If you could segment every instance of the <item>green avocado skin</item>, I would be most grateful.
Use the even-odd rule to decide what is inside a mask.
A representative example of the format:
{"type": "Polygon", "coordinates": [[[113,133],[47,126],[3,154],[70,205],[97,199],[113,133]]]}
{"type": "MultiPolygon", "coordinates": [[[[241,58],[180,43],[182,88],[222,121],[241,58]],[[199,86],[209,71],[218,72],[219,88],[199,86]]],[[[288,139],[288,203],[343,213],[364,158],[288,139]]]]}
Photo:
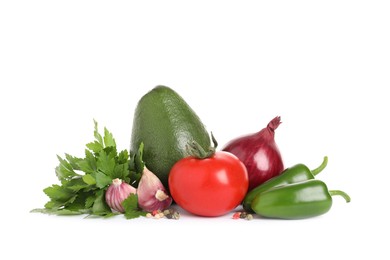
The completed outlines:
{"type": "Polygon", "coordinates": [[[193,110],[180,95],[170,88],[165,86],[157,86],[143,96],[139,101],[135,110],[133,121],[130,150],[137,153],[141,141],[144,143],[144,148],[143,159],[146,165],[161,181],[165,187],[169,190],[168,183],[168,176],[171,169],[177,161],[187,156],[186,145],[192,141],[196,141],[207,151],[210,146],[210,136],[200,119],[193,110]]]}

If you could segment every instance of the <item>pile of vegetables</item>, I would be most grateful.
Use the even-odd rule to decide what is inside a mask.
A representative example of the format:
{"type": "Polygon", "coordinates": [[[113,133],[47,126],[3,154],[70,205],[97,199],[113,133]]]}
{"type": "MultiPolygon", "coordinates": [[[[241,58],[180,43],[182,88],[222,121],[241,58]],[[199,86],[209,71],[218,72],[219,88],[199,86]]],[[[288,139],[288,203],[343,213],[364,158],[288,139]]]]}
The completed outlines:
{"type": "Polygon", "coordinates": [[[272,119],[265,128],[256,133],[245,135],[231,140],[221,150],[217,150],[218,143],[213,135],[209,135],[200,119],[183,98],[170,88],[163,86],[157,86],[140,99],[135,112],[130,150],[118,151],[113,135],[105,127],[103,134],[99,133],[98,123],[94,120],[94,141],[87,143],[84,158],[65,154],[65,158],[58,156],[59,165],[54,169],[60,183],[45,188],[44,193],[51,199],[41,208],[31,211],[59,215],[71,215],[84,214],[88,216],[111,217],[117,215],[123,215],[128,219],[140,217],[178,219],[181,215],[174,205],[193,214],[206,217],[222,216],[234,211],[233,219],[253,219],[253,214],[264,218],[299,219],[318,216],[330,211],[332,204],[332,196],[337,195],[342,196],[347,202],[351,200],[347,193],[340,190],[330,190],[323,181],[316,179],[316,175],[326,167],[328,160],[326,155],[320,166],[312,170],[302,163],[288,168],[284,167],[282,156],[274,139],[275,131],[282,122],[279,116],[272,119]],[[242,207],[242,211],[235,211],[238,207],[242,207]]]}

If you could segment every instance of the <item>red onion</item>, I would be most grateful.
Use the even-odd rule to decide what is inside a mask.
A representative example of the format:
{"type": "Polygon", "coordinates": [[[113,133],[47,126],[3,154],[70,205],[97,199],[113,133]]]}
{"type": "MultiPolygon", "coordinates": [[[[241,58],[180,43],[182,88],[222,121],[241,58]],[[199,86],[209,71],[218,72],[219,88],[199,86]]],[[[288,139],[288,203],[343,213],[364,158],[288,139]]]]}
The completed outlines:
{"type": "Polygon", "coordinates": [[[267,127],[256,133],[247,135],[232,140],[222,149],[225,151],[230,152],[238,157],[243,162],[247,169],[249,178],[249,186],[248,191],[263,183],[269,179],[278,175],[283,171],[284,167],[280,152],[274,140],[274,132],[281,123],[280,116],[277,116],[268,123],[267,127]]]}

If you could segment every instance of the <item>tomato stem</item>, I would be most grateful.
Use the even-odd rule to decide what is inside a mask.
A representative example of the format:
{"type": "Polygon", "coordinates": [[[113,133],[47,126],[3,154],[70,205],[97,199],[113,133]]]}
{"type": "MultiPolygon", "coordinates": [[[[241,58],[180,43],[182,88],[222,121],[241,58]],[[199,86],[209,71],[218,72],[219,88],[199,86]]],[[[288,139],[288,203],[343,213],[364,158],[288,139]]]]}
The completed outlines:
{"type": "Polygon", "coordinates": [[[216,147],[218,146],[218,142],[216,140],[214,136],[211,131],[211,136],[213,144],[213,146],[211,147],[209,147],[208,151],[204,151],[206,150],[198,143],[195,140],[191,142],[191,143],[187,145],[187,152],[189,155],[199,159],[203,159],[210,158],[216,151],[216,147]]]}
{"type": "Polygon", "coordinates": [[[215,151],[218,145],[218,143],[214,136],[212,132],[211,131],[211,136],[213,144],[213,147],[212,147],[214,150],[215,151]]]}

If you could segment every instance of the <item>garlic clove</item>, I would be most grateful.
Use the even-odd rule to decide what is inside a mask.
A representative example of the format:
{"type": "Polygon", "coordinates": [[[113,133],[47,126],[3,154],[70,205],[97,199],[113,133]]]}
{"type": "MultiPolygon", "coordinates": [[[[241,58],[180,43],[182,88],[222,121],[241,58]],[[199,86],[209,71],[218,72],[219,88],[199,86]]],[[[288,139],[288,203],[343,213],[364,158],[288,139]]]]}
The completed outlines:
{"type": "Polygon", "coordinates": [[[155,210],[160,210],[162,211],[166,209],[170,206],[172,202],[172,198],[167,194],[167,191],[163,185],[158,177],[145,166],[138,187],[137,191],[138,197],[138,203],[141,208],[147,212],[151,212],[155,210]]]}
{"type": "Polygon", "coordinates": [[[130,194],[136,194],[136,189],[127,183],[118,178],[117,178],[112,181],[112,183],[108,188],[105,194],[105,196],[106,202],[111,209],[115,211],[123,213],[124,211],[124,207],[123,209],[122,203],[125,199],[129,197],[130,194]]]}

